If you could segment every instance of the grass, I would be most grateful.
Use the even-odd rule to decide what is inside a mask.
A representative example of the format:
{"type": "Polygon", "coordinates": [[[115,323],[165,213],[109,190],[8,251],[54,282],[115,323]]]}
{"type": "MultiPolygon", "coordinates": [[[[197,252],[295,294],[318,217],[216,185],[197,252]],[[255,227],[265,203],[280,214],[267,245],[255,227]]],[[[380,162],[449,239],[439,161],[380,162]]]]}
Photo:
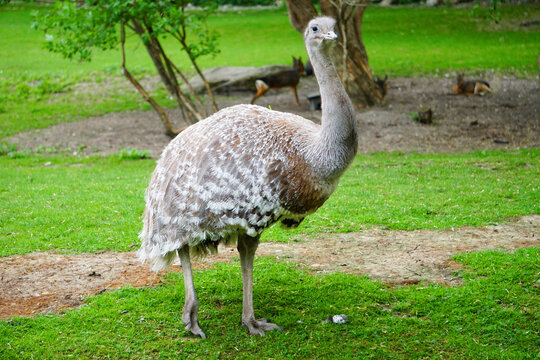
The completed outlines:
{"type": "Polygon", "coordinates": [[[1,247],[0,256],[52,249],[71,252],[96,251],[102,249],[112,249],[122,251],[130,249],[130,244],[137,242],[139,217],[144,207],[144,191],[154,164],[154,161],[136,161],[122,160],[120,156],[110,156],[103,158],[92,158],[62,157],[48,158],[36,157],[13,159],[2,157],[0,194],[1,201],[0,220],[1,233],[0,238],[1,247]]]}
{"type": "Polygon", "coordinates": [[[540,14],[540,7],[534,6],[529,8],[511,7],[502,8],[503,22],[500,26],[480,19],[487,13],[483,10],[478,12],[478,16],[474,16],[468,8],[440,8],[370,8],[365,14],[363,34],[370,61],[370,65],[375,73],[396,76],[413,76],[417,74],[439,74],[454,73],[461,70],[482,72],[488,69],[501,72],[537,74],[536,60],[537,56],[537,31],[527,31],[519,27],[520,21],[529,17],[537,18],[540,14]]]}
{"type": "MultiPolygon", "coordinates": [[[[132,110],[149,110],[149,105],[142,101],[138,93],[126,86],[123,79],[113,74],[109,79],[106,74],[94,73],[87,75],[68,74],[46,75],[32,75],[28,73],[16,73],[7,75],[0,74],[0,138],[10,136],[20,132],[48,127],[57,123],[80,120],[92,116],[97,116],[112,112],[132,110]]],[[[159,88],[151,93],[170,106],[163,90],[159,88]]]]}
{"type": "Polygon", "coordinates": [[[143,289],[126,288],[87,299],[87,306],[58,315],[40,315],[33,318],[17,318],[0,322],[0,343],[3,359],[57,358],[108,358],[257,359],[349,359],[353,358],[370,359],[392,358],[401,359],[437,358],[452,359],[537,359],[540,318],[538,279],[539,248],[529,248],[512,253],[485,252],[462,255],[455,259],[465,265],[463,286],[453,288],[432,284],[423,284],[407,287],[392,287],[365,278],[337,273],[317,276],[271,258],[258,258],[255,265],[255,308],[258,315],[267,317],[284,327],[284,332],[270,332],[264,337],[250,337],[240,325],[242,295],[239,262],[218,265],[213,269],[194,273],[200,301],[200,323],[209,338],[205,340],[196,339],[186,333],[181,324],[181,310],[183,303],[183,281],[180,274],[169,274],[164,285],[143,289]],[[333,314],[347,314],[350,320],[346,325],[324,324],[323,319],[333,314]]]}
{"type": "MultiPolygon", "coordinates": [[[[394,8],[370,7],[364,15],[363,37],[374,73],[393,76],[442,75],[456,71],[481,72],[490,69],[500,72],[531,76],[536,73],[537,31],[529,31],[519,26],[520,21],[540,18],[540,7],[536,5],[501,7],[503,22],[496,26],[481,19],[487,10],[478,10],[474,16],[471,9],[445,8],[394,8]]],[[[59,122],[71,121],[115,111],[150,108],[120,74],[120,54],[118,49],[106,52],[96,52],[91,63],[79,63],[63,59],[60,55],[48,53],[43,47],[44,34],[30,28],[33,10],[47,11],[45,6],[17,4],[0,7],[0,46],[3,56],[0,65],[0,138],[35,128],[43,128],[59,122]]],[[[219,33],[221,53],[214,58],[201,59],[202,68],[227,65],[242,66],[257,66],[271,64],[290,64],[292,55],[306,57],[301,35],[291,27],[285,10],[269,10],[220,13],[209,20],[209,25],[219,33]]],[[[128,67],[139,76],[156,74],[150,60],[136,38],[130,37],[128,44],[128,67]]],[[[166,40],[164,45],[170,49],[170,56],[183,68],[192,71],[179,47],[166,40]]],[[[167,97],[162,86],[150,92],[168,107],[174,105],[167,97]]]]}
{"type": "MultiPolygon", "coordinates": [[[[538,185],[540,174],[540,149],[510,151],[493,151],[454,155],[380,154],[358,156],[342,180],[336,192],[319,211],[306,219],[297,230],[287,231],[275,226],[262,235],[265,241],[299,241],[301,233],[313,236],[322,232],[351,232],[374,226],[406,230],[426,228],[439,229],[468,225],[477,226],[501,222],[511,217],[540,213],[540,195],[538,185]]],[[[155,164],[153,160],[127,160],[144,157],[145,152],[131,150],[122,151],[119,156],[84,158],[55,156],[47,157],[24,154],[12,157],[0,157],[0,256],[5,256],[53,249],[63,252],[92,252],[106,249],[125,251],[138,244],[137,234],[141,227],[140,217],[144,206],[144,191],[155,164]]]]}
{"type": "MultiPolygon", "coordinates": [[[[466,8],[435,8],[401,7],[397,8],[371,7],[365,13],[363,24],[363,37],[375,72],[399,75],[411,75],[417,72],[431,74],[437,70],[468,69],[482,70],[487,69],[527,71],[534,74],[536,70],[537,42],[537,32],[518,27],[520,21],[534,19],[540,17],[540,7],[535,5],[501,7],[502,23],[498,25],[482,20],[488,10],[477,10],[477,14],[466,8]]],[[[280,63],[290,63],[291,55],[306,55],[301,35],[289,25],[286,9],[275,10],[230,12],[221,13],[209,19],[209,26],[220,34],[221,54],[213,58],[202,59],[202,67],[230,65],[241,66],[255,66],[280,63]]],[[[5,55],[1,66],[5,73],[30,71],[37,74],[85,72],[108,69],[119,69],[120,55],[119,50],[95,53],[94,62],[81,64],[63,59],[58,55],[48,53],[42,46],[45,37],[43,33],[30,29],[33,10],[47,11],[45,6],[9,5],[0,8],[0,45],[5,55]]],[[[128,66],[153,71],[151,61],[135,38],[130,38],[128,66]]],[[[179,48],[169,41],[164,41],[171,49],[171,56],[184,67],[189,63],[179,48]]]]}

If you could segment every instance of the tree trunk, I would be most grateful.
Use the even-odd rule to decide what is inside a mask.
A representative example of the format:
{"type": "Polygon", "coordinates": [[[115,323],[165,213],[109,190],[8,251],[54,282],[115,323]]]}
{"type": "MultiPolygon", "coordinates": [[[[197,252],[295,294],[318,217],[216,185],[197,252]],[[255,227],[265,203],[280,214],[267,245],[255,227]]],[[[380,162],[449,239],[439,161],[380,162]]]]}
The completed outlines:
{"type": "Polygon", "coordinates": [[[310,20],[318,15],[318,14],[313,4],[312,0],[287,0],[286,3],[288,10],[289,19],[293,28],[294,28],[302,34],[310,20]]]}
{"type": "MultiPolygon", "coordinates": [[[[368,62],[367,52],[362,42],[361,32],[362,18],[368,2],[364,0],[354,2],[343,0],[320,0],[322,14],[336,19],[339,38],[335,53],[335,59],[336,67],[341,77],[345,87],[354,104],[359,107],[364,107],[382,103],[384,96],[383,90],[374,80],[368,62]]],[[[317,13],[312,0],[287,0],[290,22],[297,31],[303,32],[308,23],[317,13]]]]}

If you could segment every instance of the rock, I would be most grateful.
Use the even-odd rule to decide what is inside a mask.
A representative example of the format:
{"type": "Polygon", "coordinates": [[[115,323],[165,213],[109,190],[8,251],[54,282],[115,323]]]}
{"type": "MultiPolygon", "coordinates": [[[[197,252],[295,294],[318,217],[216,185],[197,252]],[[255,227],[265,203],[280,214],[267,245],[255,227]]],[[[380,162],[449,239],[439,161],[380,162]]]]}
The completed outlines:
{"type": "Polygon", "coordinates": [[[344,324],[348,321],[348,317],[344,314],[340,314],[342,315],[334,315],[332,318],[332,322],[338,324],[344,324]]]}
{"type": "MultiPolygon", "coordinates": [[[[273,73],[290,69],[290,66],[282,65],[270,65],[272,66],[254,67],[218,67],[207,69],[202,73],[210,85],[212,90],[219,94],[223,94],[228,95],[234,92],[245,92],[243,91],[255,92],[255,80],[273,73]]],[[[201,93],[205,91],[205,86],[199,75],[189,80],[189,82],[196,92],[201,93]]],[[[183,90],[187,89],[187,85],[183,85],[183,90]]]]}
{"type": "Polygon", "coordinates": [[[348,322],[348,318],[347,315],[343,314],[338,315],[328,316],[323,323],[327,323],[331,322],[337,324],[344,324],[348,322]]]}

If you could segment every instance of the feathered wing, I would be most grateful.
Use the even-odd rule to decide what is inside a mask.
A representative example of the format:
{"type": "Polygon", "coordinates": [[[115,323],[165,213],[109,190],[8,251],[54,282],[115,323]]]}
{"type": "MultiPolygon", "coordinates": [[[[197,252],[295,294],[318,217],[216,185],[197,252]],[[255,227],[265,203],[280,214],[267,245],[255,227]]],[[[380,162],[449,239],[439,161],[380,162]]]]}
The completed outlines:
{"type": "Polygon", "coordinates": [[[278,220],[289,219],[296,223],[320,206],[328,197],[336,186],[317,182],[316,177],[303,154],[309,153],[309,148],[318,134],[319,127],[311,122],[300,117],[273,111],[257,106],[240,105],[223,110],[185,130],[166,147],[157,165],[147,190],[143,229],[140,236],[143,242],[138,254],[140,259],[152,262],[155,270],[165,267],[174,257],[176,250],[187,244],[196,255],[215,250],[219,242],[233,242],[240,231],[254,237],[278,220]]]}

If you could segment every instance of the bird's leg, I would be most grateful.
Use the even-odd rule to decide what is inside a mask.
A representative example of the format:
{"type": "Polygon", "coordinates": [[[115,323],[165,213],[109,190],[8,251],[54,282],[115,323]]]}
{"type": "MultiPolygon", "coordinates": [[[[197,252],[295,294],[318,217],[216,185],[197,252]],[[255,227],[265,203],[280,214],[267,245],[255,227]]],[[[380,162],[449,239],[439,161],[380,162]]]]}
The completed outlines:
{"type": "Polygon", "coordinates": [[[256,319],[254,314],[253,301],[253,264],[255,252],[258,246],[259,241],[259,237],[249,237],[245,235],[239,235],[237,247],[240,255],[243,283],[243,301],[242,322],[243,326],[247,327],[251,335],[264,335],[264,331],[274,330],[276,329],[282,331],[280,327],[270,322],[266,319],[256,319]]]}
{"type": "Polygon", "coordinates": [[[185,304],[183,309],[182,322],[186,325],[185,330],[190,330],[195,335],[199,336],[205,340],[206,336],[199,326],[197,318],[198,310],[198,301],[194,286],[189,250],[189,246],[186,245],[177,251],[181,262],[185,286],[185,304]]]}

